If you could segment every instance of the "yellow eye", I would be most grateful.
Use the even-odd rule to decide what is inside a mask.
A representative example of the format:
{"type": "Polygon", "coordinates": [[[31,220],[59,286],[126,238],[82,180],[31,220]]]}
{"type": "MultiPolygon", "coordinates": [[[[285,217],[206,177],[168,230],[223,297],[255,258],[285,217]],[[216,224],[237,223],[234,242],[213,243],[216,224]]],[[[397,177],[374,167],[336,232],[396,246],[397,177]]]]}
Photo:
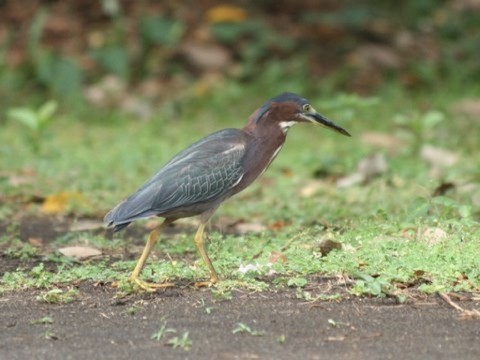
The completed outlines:
{"type": "Polygon", "coordinates": [[[304,112],[310,112],[311,110],[311,106],[309,104],[305,104],[303,107],[304,112]]]}

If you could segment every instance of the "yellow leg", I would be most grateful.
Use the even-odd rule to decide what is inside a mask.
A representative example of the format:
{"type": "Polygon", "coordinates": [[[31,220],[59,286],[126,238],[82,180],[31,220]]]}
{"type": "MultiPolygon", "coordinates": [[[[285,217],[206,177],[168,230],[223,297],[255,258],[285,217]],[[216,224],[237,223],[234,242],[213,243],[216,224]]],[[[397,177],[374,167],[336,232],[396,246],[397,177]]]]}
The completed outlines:
{"type": "Polygon", "coordinates": [[[198,250],[203,260],[207,266],[209,270],[210,274],[210,282],[197,282],[195,285],[196,287],[209,286],[218,282],[219,280],[215,270],[207,253],[205,249],[204,240],[204,233],[205,223],[201,223],[196,233],[195,238],[195,243],[198,250]]]}
{"type": "Polygon", "coordinates": [[[159,226],[152,231],[149,236],[147,242],[139,259],[129,279],[134,282],[144,289],[148,291],[153,291],[158,288],[162,288],[171,287],[175,284],[167,283],[160,284],[152,283],[148,283],[138,278],[145,265],[145,263],[150,253],[154,247],[161,233],[162,229],[165,224],[165,222],[159,226]]]}

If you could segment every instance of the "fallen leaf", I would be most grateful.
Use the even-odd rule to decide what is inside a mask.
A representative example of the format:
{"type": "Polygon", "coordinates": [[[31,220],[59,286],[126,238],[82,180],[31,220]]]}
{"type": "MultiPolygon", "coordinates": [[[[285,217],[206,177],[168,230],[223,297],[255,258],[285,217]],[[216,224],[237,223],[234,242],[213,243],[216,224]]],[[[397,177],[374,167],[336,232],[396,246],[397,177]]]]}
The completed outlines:
{"type": "Polygon", "coordinates": [[[34,237],[30,237],[28,240],[29,244],[35,247],[42,247],[44,244],[43,239],[41,238],[34,237]]]}
{"type": "Polygon", "coordinates": [[[407,239],[411,239],[415,238],[418,231],[418,229],[413,227],[408,227],[410,228],[405,228],[401,230],[401,235],[402,237],[407,239]]]}
{"type": "Polygon", "coordinates": [[[93,105],[101,107],[110,106],[115,106],[122,103],[125,96],[127,95],[126,84],[123,80],[116,76],[111,75],[107,75],[98,82],[86,88],[84,92],[84,96],[87,101],[93,105]]]}
{"type": "Polygon", "coordinates": [[[359,163],[357,167],[357,171],[347,176],[338,179],[336,183],[337,187],[342,188],[350,187],[358,184],[367,182],[373,178],[384,173],[388,169],[388,165],[384,154],[380,153],[374,153],[366,158],[362,159],[359,163]]]}
{"type": "Polygon", "coordinates": [[[154,111],[151,103],[143,98],[136,96],[127,96],[120,104],[120,109],[124,111],[129,114],[135,115],[137,119],[146,120],[152,117],[154,111]]]}
{"type": "Polygon", "coordinates": [[[445,149],[440,148],[429,145],[424,145],[421,149],[421,158],[425,160],[429,164],[431,168],[429,173],[431,177],[439,177],[442,173],[443,169],[453,166],[457,162],[459,158],[457,154],[445,149]]]}
{"type": "Polygon", "coordinates": [[[48,214],[56,214],[65,212],[72,204],[83,201],[83,197],[80,193],[76,192],[69,192],[65,191],[60,193],[47,196],[41,206],[41,212],[48,214]]]}
{"type": "Polygon", "coordinates": [[[427,243],[431,245],[437,244],[437,243],[441,242],[447,238],[447,233],[443,230],[441,228],[435,227],[431,227],[423,230],[420,237],[423,240],[427,243]]]}
{"type": "Polygon", "coordinates": [[[93,220],[79,220],[71,224],[71,225],[69,230],[73,232],[78,231],[82,231],[95,230],[103,227],[103,223],[101,221],[93,220]]]}
{"type": "Polygon", "coordinates": [[[387,150],[391,154],[396,154],[398,151],[400,149],[406,145],[404,141],[393,135],[385,133],[377,132],[366,132],[361,135],[361,141],[365,144],[375,147],[381,148],[387,150]]]}
{"type": "Polygon", "coordinates": [[[287,262],[287,258],[283,253],[276,251],[272,251],[269,255],[269,257],[268,262],[272,264],[281,262],[283,264],[287,262]]]}
{"type": "Polygon", "coordinates": [[[225,4],[223,5],[218,5],[208,10],[206,14],[206,17],[209,23],[233,22],[242,22],[246,20],[247,16],[247,12],[242,8],[238,6],[225,4]]]}
{"type": "Polygon", "coordinates": [[[351,187],[355,185],[360,184],[365,181],[365,176],[358,172],[356,172],[352,174],[341,178],[337,180],[336,185],[339,188],[346,188],[351,187]]]}
{"type": "Polygon", "coordinates": [[[280,170],[282,175],[286,177],[293,177],[295,174],[294,170],[292,168],[288,167],[282,167],[280,170]]]}
{"type": "Polygon", "coordinates": [[[388,166],[384,154],[380,153],[375,153],[364,159],[359,162],[357,170],[365,176],[365,180],[369,180],[374,177],[383,173],[387,170],[388,166]]]}
{"type": "Polygon", "coordinates": [[[306,198],[308,198],[314,195],[319,190],[324,186],[324,182],[317,180],[313,180],[308,182],[303,186],[302,187],[300,191],[300,196],[306,198]]]}
{"type": "Polygon", "coordinates": [[[442,182],[441,184],[436,187],[433,193],[433,196],[440,196],[445,195],[448,191],[453,189],[455,188],[455,184],[452,182],[442,182]]]}
{"type": "Polygon", "coordinates": [[[262,232],[267,230],[267,226],[259,222],[240,222],[236,224],[235,225],[235,231],[239,234],[252,233],[257,232],[262,232]]]}
{"type": "Polygon", "coordinates": [[[283,221],[279,220],[269,224],[268,227],[269,230],[279,230],[287,226],[291,224],[288,222],[283,221]]]}
{"type": "Polygon", "coordinates": [[[465,99],[457,103],[452,106],[452,110],[454,113],[466,116],[477,119],[480,117],[480,99],[465,99]]]}
{"type": "Polygon", "coordinates": [[[73,246],[71,247],[66,247],[58,249],[59,252],[65,256],[70,257],[72,257],[78,259],[82,259],[94,256],[98,256],[102,254],[102,252],[96,248],[80,246],[73,246]]]}
{"type": "Polygon", "coordinates": [[[231,62],[231,53],[225,48],[213,43],[201,43],[187,42],[181,46],[180,52],[191,65],[203,71],[213,71],[224,70],[231,62]]]}
{"type": "Polygon", "coordinates": [[[347,61],[350,65],[360,68],[398,69],[402,64],[402,57],[391,47],[383,45],[367,44],[368,45],[359,46],[348,56],[347,61]]]}
{"type": "Polygon", "coordinates": [[[327,337],[326,341],[345,341],[345,336],[341,335],[339,336],[331,336],[327,337]]]}
{"type": "Polygon", "coordinates": [[[244,265],[242,263],[237,271],[243,274],[247,274],[246,273],[251,271],[256,272],[260,271],[261,266],[257,264],[250,264],[244,265]]]}
{"type": "Polygon", "coordinates": [[[331,251],[335,249],[340,250],[342,249],[342,244],[338,242],[334,241],[330,239],[325,239],[320,242],[318,246],[322,255],[323,256],[324,256],[328,255],[331,251]]]}
{"type": "Polygon", "coordinates": [[[415,270],[414,272],[414,276],[416,277],[420,277],[424,275],[425,273],[425,271],[421,270],[415,270]]]}

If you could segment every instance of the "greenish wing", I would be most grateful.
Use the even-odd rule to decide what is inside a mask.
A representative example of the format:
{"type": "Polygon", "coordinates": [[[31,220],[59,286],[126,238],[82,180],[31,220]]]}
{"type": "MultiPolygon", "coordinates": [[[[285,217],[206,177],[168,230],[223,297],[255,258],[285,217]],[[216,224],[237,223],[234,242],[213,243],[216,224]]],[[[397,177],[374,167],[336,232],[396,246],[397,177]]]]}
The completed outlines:
{"type": "Polygon", "coordinates": [[[120,204],[107,216],[106,221],[115,224],[129,222],[139,218],[163,213],[176,209],[210,201],[214,201],[227,195],[232,188],[241,181],[243,174],[242,160],[245,154],[244,138],[240,130],[232,129],[226,129],[213,134],[195,143],[177,155],[135,193],[120,204]]]}

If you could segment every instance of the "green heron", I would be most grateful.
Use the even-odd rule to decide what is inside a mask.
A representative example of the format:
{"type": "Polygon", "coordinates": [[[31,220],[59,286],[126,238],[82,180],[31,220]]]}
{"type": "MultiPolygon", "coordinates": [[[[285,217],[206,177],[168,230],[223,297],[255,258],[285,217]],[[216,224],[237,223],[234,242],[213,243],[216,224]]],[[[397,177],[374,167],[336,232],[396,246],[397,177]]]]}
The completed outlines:
{"type": "Polygon", "coordinates": [[[199,215],[200,223],[194,239],[198,251],[209,269],[210,281],[197,284],[202,285],[210,285],[218,282],[218,277],[204,246],[204,228],[212,215],[222,202],[246,188],[265,171],[278,154],[286,139],[287,132],[293,124],[307,122],[322,125],[350,137],[348,132],[314,110],[307,100],[293,93],[284,93],[269,100],[253,113],[243,129],[226,129],[218,131],[194,143],[174,157],[149,180],[132,195],[112,209],[105,217],[104,221],[116,232],[124,228],[133,221],[152,216],[159,216],[166,219],[150,233],[145,247],[131,275],[130,279],[146,290],[170,286],[173,284],[152,284],[140,280],[139,276],[152,249],[160,236],[163,227],[181,218],[199,215]]]}

